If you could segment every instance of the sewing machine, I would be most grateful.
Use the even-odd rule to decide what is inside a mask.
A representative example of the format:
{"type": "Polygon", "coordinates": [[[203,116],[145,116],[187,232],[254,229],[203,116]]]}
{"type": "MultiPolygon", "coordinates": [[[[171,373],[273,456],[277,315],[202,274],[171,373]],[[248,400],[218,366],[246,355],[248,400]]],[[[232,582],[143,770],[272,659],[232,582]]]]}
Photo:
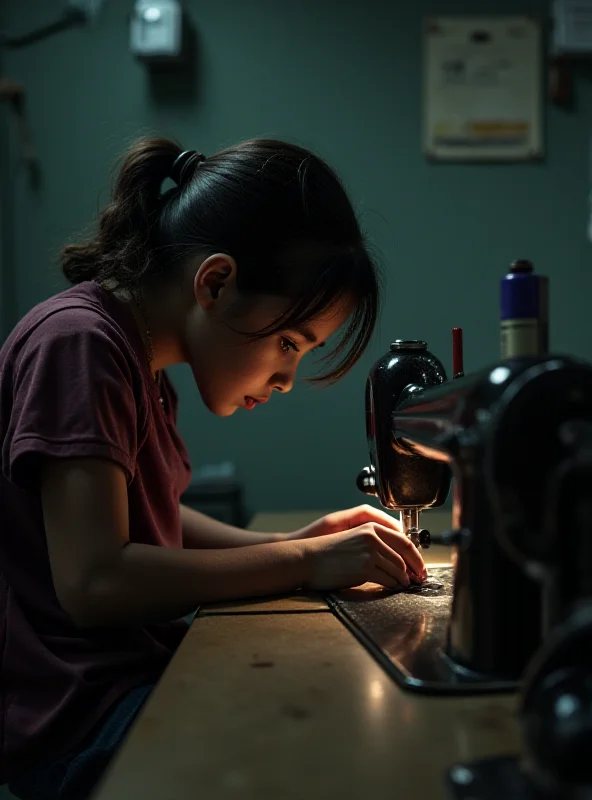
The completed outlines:
{"type": "Polygon", "coordinates": [[[454,798],[566,798],[592,784],[588,753],[592,744],[592,522],[592,366],[562,355],[511,359],[466,377],[448,380],[443,364],[419,341],[396,341],[371,370],[366,387],[366,425],[371,464],[358,475],[358,488],[377,497],[386,509],[400,510],[405,534],[423,549],[436,542],[453,548],[453,565],[435,569],[425,586],[358,604],[334,598],[334,608],[382,662],[404,689],[448,694],[521,690],[520,705],[526,749],[525,760],[497,759],[483,764],[454,766],[447,779],[454,798]],[[428,532],[429,510],[444,504],[454,476],[452,529],[435,537],[428,532]],[[396,637],[400,628],[417,635],[396,637]],[[395,648],[382,644],[399,640],[395,648]]]}

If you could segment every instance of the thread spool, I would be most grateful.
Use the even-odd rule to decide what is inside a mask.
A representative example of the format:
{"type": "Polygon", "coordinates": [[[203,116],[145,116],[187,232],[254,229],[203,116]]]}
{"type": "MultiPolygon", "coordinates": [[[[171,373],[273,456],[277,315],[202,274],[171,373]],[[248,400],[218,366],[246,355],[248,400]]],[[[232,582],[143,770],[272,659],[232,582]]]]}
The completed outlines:
{"type": "Polygon", "coordinates": [[[549,315],[548,311],[549,285],[548,277],[535,274],[532,262],[521,258],[511,264],[510,272],[501,279],[500,286],[500,351],[502,359],[523,356],[545,355],[549,350],[549,315]]]}

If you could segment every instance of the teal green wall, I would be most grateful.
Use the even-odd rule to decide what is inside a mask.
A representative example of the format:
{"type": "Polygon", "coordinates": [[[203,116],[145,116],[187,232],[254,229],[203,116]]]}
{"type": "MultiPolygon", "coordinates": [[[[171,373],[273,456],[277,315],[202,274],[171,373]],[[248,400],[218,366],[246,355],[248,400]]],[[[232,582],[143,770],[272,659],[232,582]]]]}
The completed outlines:
{"type": "MultiPolygon", "coordinates": [[[[383,0],[195,0],[187,3],[198,32],[199,54],[191,100],[176,85],[151,87],[146,69],[128,53],[126,17],[132,2],[109,0],[95,29],[72,31],[6,58],[5,71],[26,84],[31,124],[43,166],[43,187],[32,192],[21,170],[10,190],[14,201],[14,267],[17,279],[16,316],[63,286],[52,260],[64,239],[87,223],[107,197],[109,164],[131,137],[149,130],[176,136],[186,145],[209,153],[244,138],[259,135],[285,137],[312,148],[329,160],[342,176],[361,215],[363,225],[382,254],[388,287],[379,335],[368,358],[337,387],[323,391],[300,387],[255,412],[221,420],[206,413],[185,367],[172,371],[182,397],[180,426],[196,463],[235,459],[246,482],[250,509],[337,507],[362,501],[353,484],[358,469],[366,463],[363,406],[364,378],[370,364],[395,337],[425,338],[449,366],[451,327],[465,327],[466,368],[473,369],[497,358],[497,281],[515,257],[530,257],[551,279],[552,344],[554,348],[592,358],[592,273],[586,231],[590,182],[588,160],[592,110],[592,90],[585,76],[578,80],[575,113],[546,108],[547,160],[537,165],[470,166],[428,165],[420,148],[420,23],[423,13],[502,12],[547,14],[549,3],[538,0],[476,2],[383,0]]],[[[61,0],[9,0],[9,21],[14,30],[38,23],[63,6],[61,0]]]]}

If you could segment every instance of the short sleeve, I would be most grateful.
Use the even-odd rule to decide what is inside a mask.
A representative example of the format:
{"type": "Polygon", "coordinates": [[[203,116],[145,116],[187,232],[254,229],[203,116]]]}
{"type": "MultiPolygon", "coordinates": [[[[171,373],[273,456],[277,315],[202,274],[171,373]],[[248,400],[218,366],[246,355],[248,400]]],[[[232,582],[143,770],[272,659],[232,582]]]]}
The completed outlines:
{"type": "Polygon", "coordinates": [[[28,489],[37,483],[39,463],[42,457],[94,457],[112,460],[124,468],[129,483],[133,479],[138,447],[138,408],[141,398],[139,375],[135,375],[134,361],[125,350],[123,337],[117,335],[107,322],[85,310],[68,309],[51,316],[31,332],[14,364],[11,411],[7,434],[2,446],[2,468],[4,476],[21,488],[28,489]]]}

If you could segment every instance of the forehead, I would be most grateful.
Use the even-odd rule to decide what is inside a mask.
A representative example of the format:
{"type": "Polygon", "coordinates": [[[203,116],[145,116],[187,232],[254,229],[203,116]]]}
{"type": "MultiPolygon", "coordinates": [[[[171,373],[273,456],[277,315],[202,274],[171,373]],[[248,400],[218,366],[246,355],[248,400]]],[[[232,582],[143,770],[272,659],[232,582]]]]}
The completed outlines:
{"type": "MultiPolygon", "coordinates": [[[[353,309],[354,305],[353,301],[344,299],[315,317],[308,320],[302,327],[302,338],[307,338],[306,333],[312,334],[318,342],[324,341],[336,331],[347,320],[353,309]]],[[[262,328],[272,323],[288,309],[292,302],[288,299],[274,296],[266,296],[259,299],[251,310],[249,315],[253,323],[257,323],[258,327],[262,328]]],[[[287,329],[292,330],[296,333],[300,333],[298,329],[287,329]]]]}
{"type": "Polygon", "coordinates": [[[310,320],[306,323],[306,327],[315,337],[318,342],[323,342],[344,324],[353,309],[353,304],[343,302],[338,305],[327,310],[317,317],[310,320]]]}

